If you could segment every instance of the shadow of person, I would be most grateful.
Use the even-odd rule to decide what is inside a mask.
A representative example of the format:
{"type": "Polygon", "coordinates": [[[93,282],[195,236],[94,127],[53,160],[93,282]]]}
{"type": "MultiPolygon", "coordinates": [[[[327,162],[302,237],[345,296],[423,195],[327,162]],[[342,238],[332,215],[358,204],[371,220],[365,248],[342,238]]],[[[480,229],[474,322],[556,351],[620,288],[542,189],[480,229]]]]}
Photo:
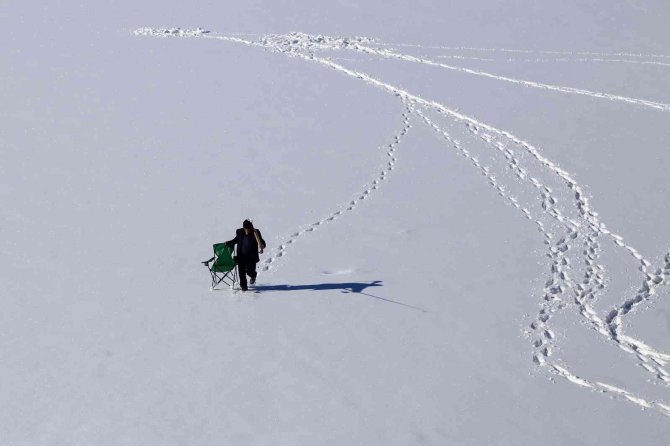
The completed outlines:
{"type": "Polygon", "coordinates": [[[383,286],[381,281],[376,280],[369,282],[354,282],[332,283],[327,283],[303,285],[290,285],[286,284],[278,285],[257,285],[254,290],[261,291],[314,291],[339,290],[343,293],[350,293],[357,294],[399,305],[423,312],[428,312],[427,310],[383,297],[363,292],[368,288],[373,287],[379,287],[383,286]]]}
{"type": "Polygon", "coordinates": [[[381,281],[374,281],[370,282],[327,283],[306,285],[260,285],[255,287],[256,290],[263,291],[298,291],[309,290],[313,291],[336,290],[340,290],[343,292],[361,293],[369,287],[378,287],[382,286],[381,281]]]}

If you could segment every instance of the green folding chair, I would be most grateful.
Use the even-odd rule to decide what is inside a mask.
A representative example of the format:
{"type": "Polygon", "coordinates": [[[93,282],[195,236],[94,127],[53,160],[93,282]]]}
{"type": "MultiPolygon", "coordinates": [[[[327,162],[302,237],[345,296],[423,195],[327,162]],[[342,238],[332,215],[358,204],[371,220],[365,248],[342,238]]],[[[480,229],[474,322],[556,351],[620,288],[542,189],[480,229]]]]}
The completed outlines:
{"type": "Polygon", "coordinates": [[[215,254],[213,263],[210,266],[209,262],[205,263],[208,268],[211,275],[212,281],[211,289],[213,289],[222,282],[232,288],[237,281],[238,281],[237,276],[236,264],[234,258],[234,249],[224,243],[213,244],[214,255],[215,254]]]}

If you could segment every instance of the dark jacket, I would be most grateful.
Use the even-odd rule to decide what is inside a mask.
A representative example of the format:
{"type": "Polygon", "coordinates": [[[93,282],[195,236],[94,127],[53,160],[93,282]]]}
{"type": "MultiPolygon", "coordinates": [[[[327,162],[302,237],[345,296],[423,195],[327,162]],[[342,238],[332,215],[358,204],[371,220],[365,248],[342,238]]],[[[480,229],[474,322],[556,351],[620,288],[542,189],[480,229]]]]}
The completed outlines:
{"type": "Polygon", "coordinates": [[[233,247],[237,243],[237,259],[240,261],[249,261],[257,263],[260,259],[258,254],[259,250],[258,243],[253,231],[255,231],[261,243],[262,248],[265,249],[266,245],[265,241],[262,237],[260,230],[256,229],[252,230],[247,237],[243,228],[236,229],[236,236],[232,240],[225,242],[228,246],[233,247]],[[244,256],[242,252],[242,248],[245,236],[246,236],[249,249],[251,251],[250,256],[244,256]]]}

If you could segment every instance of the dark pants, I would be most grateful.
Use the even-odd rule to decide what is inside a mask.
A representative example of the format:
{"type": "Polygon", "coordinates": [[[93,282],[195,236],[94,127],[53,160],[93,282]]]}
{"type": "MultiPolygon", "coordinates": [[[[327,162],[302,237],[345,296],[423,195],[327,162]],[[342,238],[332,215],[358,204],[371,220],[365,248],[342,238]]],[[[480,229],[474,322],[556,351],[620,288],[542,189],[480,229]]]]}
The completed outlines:
{"type": "Polygon", "coordinates": [[[256,267],[256,262],[248,260],[242,259],[238,259],[238,271],[239,275],[240,287],[244,289],[248,287],[247,282],[247,275],[252,278],[256,278],[257,274],[256,267]]]}

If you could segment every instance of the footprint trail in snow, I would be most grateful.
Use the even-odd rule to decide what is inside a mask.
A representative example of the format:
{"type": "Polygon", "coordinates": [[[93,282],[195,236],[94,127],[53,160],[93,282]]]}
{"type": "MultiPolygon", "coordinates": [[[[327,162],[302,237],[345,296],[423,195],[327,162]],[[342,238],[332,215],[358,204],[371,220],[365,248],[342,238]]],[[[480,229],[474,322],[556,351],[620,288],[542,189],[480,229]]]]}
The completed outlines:
{"type": "MultiPolygon", "coordinates": [[[[200,29],[194,30],[141,28],[135,31],[135,35],[216,39],[261,48],[321,65],[357,79],[396,96],[403,104],[404,127],[385,144],[387,163],[373,181],[352,199],[322,219],[307,225],[286,238],[261,268],[268,270],[286,255],[288,248],[302,236],[332,222],[371,196],[383,183],[392,171],[397,160],[395,152],[402,138],[410,128],[410,115],[434,130],[447,149],[454,150],[476,169],[504,200],[535,226],[542,238],[548,260],[548,273],[542,293],[540,310],[527,331],[534,350],[533,361],[541,368],[572,383],[634,404],[644,409],[653,408],[670,417],[670,404],[657,395],[642,396],[636,391],[581,376],[554,353],[561,338],[551,326],[552,317],[568,312],[586,324],[610,346],[620,349],[641,365],[642,372],[663,391],[670,383],[670,355],[626,334],[623,321],[626,315],[651,303],[655,295],[670,279],[670,253],[666,254],[663,263],[655,268],[642,254],[604,224],[591,206],[583,189],[570,174],[542,155],[538,148],[503,129],[499,129],[457,111],[429,98],[425,98],[319,55],[320,52],[345,51],[364,54],[380,60],[391,59],[456,71],[501,82],[566,94],[585,96],[594,100],[608,100],[664,112],[670,111],[670,105],[661,102],[501,76],[492,73],[447,64],[431,59],[402,53],[385,47],[401,47],[432,48],[418,45],[388,44],[362,37],[340,37],[314,36],[301,33],[263,36],[254,41],[237,35],[221,35],[200,29]],[[604,249],[623,250],[639,268],[641,286],[634,295],[627,298],[606,314],[599,314],[593,305],[607,290],[607,272],[599,260],[604,249]]],[[[594,62],[607,61],[620,63],[624,56],[628,63],[667,64],[669,56],[616,53],[560,52],[547,51],[534,53],[594,62]]],[[[433,47],[441,50],[498,53],[534,54],[527,50],[433,47]]]]}

